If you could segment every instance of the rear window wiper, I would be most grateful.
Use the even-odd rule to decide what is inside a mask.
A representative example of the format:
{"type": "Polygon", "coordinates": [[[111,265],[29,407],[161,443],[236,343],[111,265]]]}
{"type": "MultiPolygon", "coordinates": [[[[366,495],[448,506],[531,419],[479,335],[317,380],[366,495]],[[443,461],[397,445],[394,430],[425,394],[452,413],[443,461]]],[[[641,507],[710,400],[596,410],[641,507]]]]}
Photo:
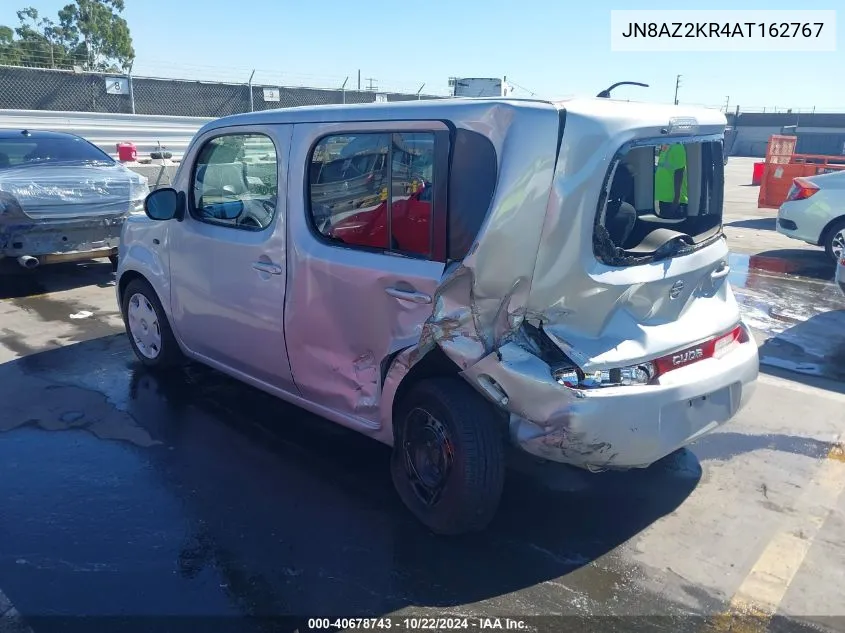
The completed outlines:
{"type": "Polygon", "coordinates": [[[693,237],[685,234],[681,234],[668,241],[657,249],[654,253],[652,261],[656,261],[673,257],[694,249],[693,237]]]}

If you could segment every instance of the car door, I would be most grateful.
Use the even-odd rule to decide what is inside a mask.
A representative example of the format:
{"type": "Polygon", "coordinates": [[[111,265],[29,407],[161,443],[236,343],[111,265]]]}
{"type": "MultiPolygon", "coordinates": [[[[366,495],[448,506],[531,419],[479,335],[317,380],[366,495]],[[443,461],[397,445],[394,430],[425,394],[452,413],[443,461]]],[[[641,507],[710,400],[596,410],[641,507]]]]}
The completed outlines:
{"type": "Polygon", "coordinates": [[[171,261],[171,298],[174,326],[184,344],[193,352],[220,369],[282,389],[294,389],[287,355],[283,323],[286,276],[286,159],[290,144],[291,126],[280,125],[269,128],[241,126],[210,131],[195,143],[179,176],[178,188],[186,193],[187,210],[182,221],[174,224],[168,236],[171,261]]]}
{"type": "Polygon", "coordinates": [[[290,286],[285,307],[285,326],[294,380],[302,396],[377,429],[382,380],[393,353],[418,342],[422,325],[432,311],[434,294],[444,272],[449,134],[443,122],[392,122],[383,123],[327,124],[297,124],[294,129],[290,179],[289,245],[290,286]]]}

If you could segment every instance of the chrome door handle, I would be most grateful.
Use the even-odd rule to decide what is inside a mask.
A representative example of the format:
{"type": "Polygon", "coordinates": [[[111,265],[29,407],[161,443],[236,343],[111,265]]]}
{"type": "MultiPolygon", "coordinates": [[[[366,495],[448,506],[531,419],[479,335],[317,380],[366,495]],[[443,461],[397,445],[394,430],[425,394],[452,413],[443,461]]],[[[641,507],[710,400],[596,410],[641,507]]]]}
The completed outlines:
{"type": "Polygon", "coordinates": [[[711,273],[711,278],[715,280],[723,278],[729,275],[731,269],[729,265],[724,265],[721,269],[716,270],[711,273]]]}
{"type": "Polygon", "coordinates": [[[252,267],[257,270],[268,274],[277,275],[281,275],[283,271],[281,267],[272,263],[266,262],[256,261],[258,262],[253,262],[252,267]]]}
{"type": "Polygon", "coordinates": [[[407,291],[392,287],[385,288],[385,292],[389,295],[398,299],[420,304],[429,304],[432,300],[430,296],[426,294],[414,291],[407,291]]]}

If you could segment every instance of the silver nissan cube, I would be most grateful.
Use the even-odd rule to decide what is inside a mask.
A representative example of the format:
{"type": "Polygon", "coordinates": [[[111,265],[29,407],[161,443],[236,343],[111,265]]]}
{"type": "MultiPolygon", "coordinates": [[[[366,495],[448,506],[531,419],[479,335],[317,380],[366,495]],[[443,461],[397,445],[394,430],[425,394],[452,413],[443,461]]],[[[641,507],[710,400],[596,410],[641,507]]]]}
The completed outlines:
{"type": "Polygon", "coordinates": [[[644,468],[729,421],[749,400],[759,371],[758,354],[728,282],[728,249],[722,229],[724,115],[714,110],[592,99],[555,102],[496,98],[440,100],[281,109],[227,117],[205,125],[192,140],[171,187],[155,190],[145,201],[145,212],[125,223],[120,244],[117,295],[132,347],[143,365],[158,369],[195,360],[392,447],[391,474],[400,498],[418,519],[439,535],[483,530],[496,514],[505,478],[505,452],[509,443],[537,457],[590,470],[644,468]]]}

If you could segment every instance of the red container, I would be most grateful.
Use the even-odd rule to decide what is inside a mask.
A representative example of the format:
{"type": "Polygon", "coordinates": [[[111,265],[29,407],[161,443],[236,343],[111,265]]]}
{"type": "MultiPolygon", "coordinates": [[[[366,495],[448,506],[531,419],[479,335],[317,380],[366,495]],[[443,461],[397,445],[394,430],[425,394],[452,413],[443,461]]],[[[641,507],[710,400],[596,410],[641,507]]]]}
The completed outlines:
{"type": "Polygon", "coordinates": [[[760,185],[762,180],[765,162],[755,162],[753,168],[752,181],[751,185],[760,185]]]}
{"type": "Polygon", "coordinates": [[[137,147],[132,143],[118,143],[117,146],[118,159],[123,162],[131,162],[136,160],[137,156],[137,147]]]}

